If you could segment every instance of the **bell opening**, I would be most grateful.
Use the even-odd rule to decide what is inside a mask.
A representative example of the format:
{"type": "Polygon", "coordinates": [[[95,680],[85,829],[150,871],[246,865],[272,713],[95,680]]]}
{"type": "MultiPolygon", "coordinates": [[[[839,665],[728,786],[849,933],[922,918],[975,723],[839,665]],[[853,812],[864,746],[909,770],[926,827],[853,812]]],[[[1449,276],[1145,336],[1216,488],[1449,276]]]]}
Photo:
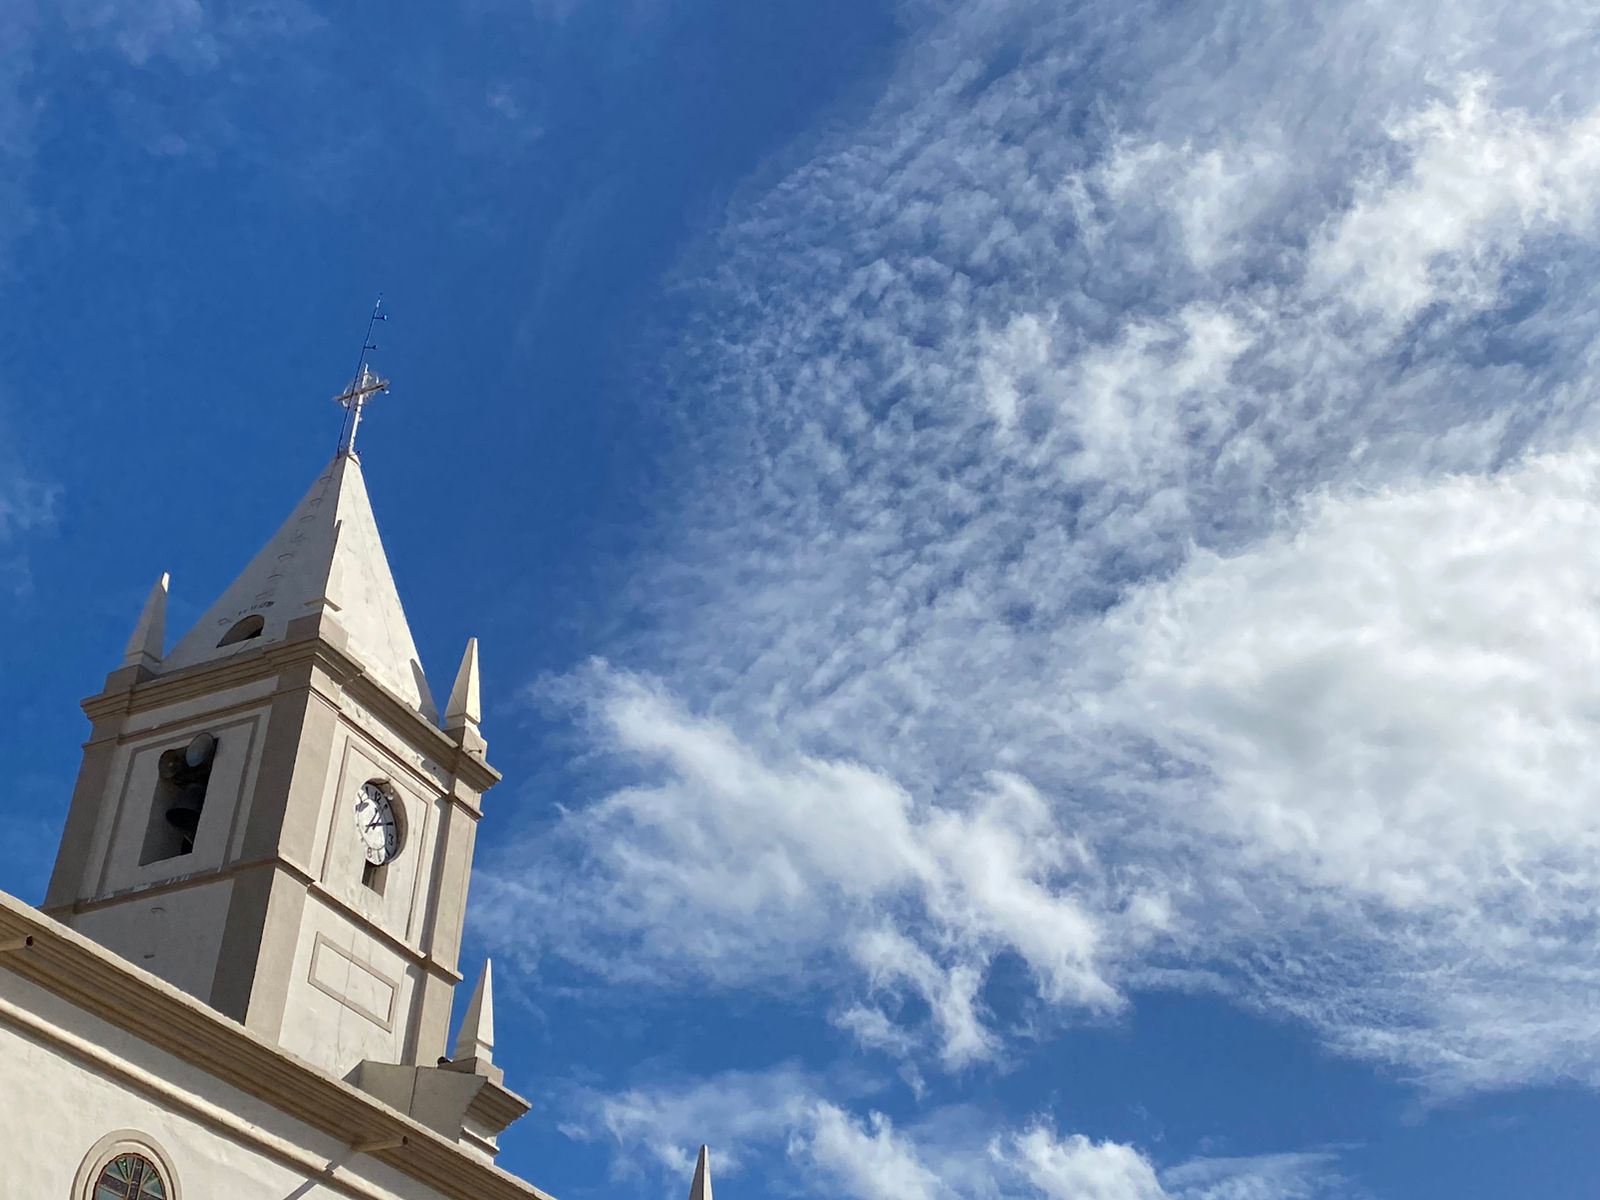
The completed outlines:
{"type": "Polygon", "coordinates": [[[217,738],[208,731],[194,736],[184,745],[169,748],[161,752],[157,765],[157,781],[140,862],[144,865],[192,853],[203,812],[211,774],[218,747],[217,738]]]}

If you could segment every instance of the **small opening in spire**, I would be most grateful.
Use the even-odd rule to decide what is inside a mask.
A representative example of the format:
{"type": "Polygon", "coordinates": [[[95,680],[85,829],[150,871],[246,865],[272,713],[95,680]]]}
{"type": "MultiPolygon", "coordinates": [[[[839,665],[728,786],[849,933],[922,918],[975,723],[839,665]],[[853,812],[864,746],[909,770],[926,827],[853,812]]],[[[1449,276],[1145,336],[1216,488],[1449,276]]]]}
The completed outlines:
{"type": "Polygon", "coordinates": [[[258,637],[262,634],[265,624],[264,618],[258,614],[252,614],[243,618],[232,626],[219,642],[218,647],[228,646],[258,637]]]}

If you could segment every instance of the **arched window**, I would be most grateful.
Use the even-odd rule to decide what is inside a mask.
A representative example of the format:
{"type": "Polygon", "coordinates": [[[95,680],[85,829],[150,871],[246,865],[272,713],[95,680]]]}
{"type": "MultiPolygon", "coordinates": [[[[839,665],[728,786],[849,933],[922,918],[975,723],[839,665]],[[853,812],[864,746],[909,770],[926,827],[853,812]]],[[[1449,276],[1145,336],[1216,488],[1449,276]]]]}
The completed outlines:
{"type": "Polygon", "coordinates": [[[258,637],[262,634],[266,622],[260,614],[251,614],[236,622],[227,632],[218,643],[219,647],[231,645],[258,637]]]}
{"type": "Polygon", "coordinates": [[[103,1167],[94,1183],[91,1200],[172,1200],[159,1168],[151,1159],[140,1153],[127,1152],[118,1154],[103,1167]]]}
{"type": "Polygon", "coordinates": [[[183,1200],[170,1157],[146,1134],[130,1128],[108,1133],[91,1148],[78,1168],[71,1195],[73,1200],[183,1200]]]}

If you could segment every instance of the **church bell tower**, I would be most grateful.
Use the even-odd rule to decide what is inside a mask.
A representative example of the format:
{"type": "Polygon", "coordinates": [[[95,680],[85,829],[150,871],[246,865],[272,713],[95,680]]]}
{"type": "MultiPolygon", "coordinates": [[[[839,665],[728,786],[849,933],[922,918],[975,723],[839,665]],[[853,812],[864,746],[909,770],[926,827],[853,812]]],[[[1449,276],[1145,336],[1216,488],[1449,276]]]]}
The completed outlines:
{"type": "MultiPolygon", "coordinates": [[[[445,1055],[477,822],[483,795],[498,780],[479,732],[477,643],[469,642],[442,720],[434,705],[381,543],[360,465],[347,438],[275,535],[170,652],[165,647],[166,576],[154,588],[120,666],[83,706],[92,723],[44,911],[208,1004],[284,1050],[341,1077],[357,1078],[361,1064],[433,1069],[445,1055]]],[[[481,1051],[459,1071],[490,1075],[481,1051]]]]}

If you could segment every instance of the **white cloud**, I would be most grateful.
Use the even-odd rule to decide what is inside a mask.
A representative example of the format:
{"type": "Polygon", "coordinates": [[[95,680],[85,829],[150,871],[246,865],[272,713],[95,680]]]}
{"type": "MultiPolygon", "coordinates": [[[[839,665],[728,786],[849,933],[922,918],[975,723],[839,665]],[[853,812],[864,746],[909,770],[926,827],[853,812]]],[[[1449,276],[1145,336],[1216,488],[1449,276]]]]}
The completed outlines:
{"type": "Polygon", "coordinates": [[[1185,1200],[1312,1200],[1316,1196],[1342,1194],[1345,1190],[1342,1180],[1334,1166],[1335,1155],[1320,1151],[1230,1158],[1199,1158],[1162,1172],[1162,1181],[1168,1189],[1185,1200]]]}
{"type": "Polygon", "coordinates": [[[1160,142],[1122,143],[1115,146],[1105,162],[1092,171],[1091,180],[1119,210],[1152,203],[1175,222],[1188,263],[1201,271],[1217,267],[1242,251],[1241,240],[1252,224],[1272,211],[1283,187],[1292,179],[1292,168],[1283,147],[1264,141],[1239,147],[1215,145],[1202,150],[1189,143],[1175,146],[1160,142]]]}
{"type": "Polygon", "coordinates": [[[698,1146],[715,1139],[719,1170],[736,1172],[757,1147],[784,1140],[816,1103],[816,1086],[806,1073],[792,1064],[759,1071],[723,1073],[710,1078],[682,1079],[608,1095],[590,1091],[577,1094],[568,1106],[574,1115],[561,1126],[568,1136],[586,1140],[610,1140],[618,1150],[625,1165],[642,1157],[667,1174],[686,1177],[693,1168],[698,1146]]]}
{"type": "Polygon", "coordinates": [[[1331,1154],[1317,1152],[1187,1160],[1162,1171],[1134,1145],[1060,1133],[1042,1119],[1011,1127],[971,1108],[934,1109],[912,1124],[900,1125],[878,1110],[859,1114],[831,1097],[816,1079],[788,1065],[765,1072],[732,1072],[691,1080],[664,1080],[614,1096],[590,1093],[578,1098],[577,1118],[565,1128],[570,1137],[611,1140],[624,1170],[647,1164],[673,1183],[688,1179],[699,1144],[710,1143],[714,1175],[736,1176],[758,1165],[803,1196],[842,1196],[865,1200],[952,1200],[984,1196],[1000,1200],[1306,1200],[1339,1194],[1343,1187],[1331,1154]]]}
{"type": "MultiPolygon", "coordinates": [[[[1231,557],[1199,552],[1171,579],[1139,590],[1098,624],[1078,680],[1086,702],[1060,713],[1081,739],[1104,747],[1091,777],[1126,781],[1115,811],[1084,815],[1086,836],[1125,864],[1159,863],[1181,905],[1179,923],[1205,929],[1188,961],[1225,966],[1236,948],[1248,999],[1307,1018],[1343,1049],[1393,1062],[1441,1091],[1517,1078],[1592,1078],[1595,1031],[1583,998],[1600,984],[1600,965],[1585,948],[1600,876],[1592,866],[1600,829],[1582,786],[1595,772],[1593,578],[1600,578],[1600,456],[1583,453],[1537,459],[1514,471],[1317,500],[1281,533],[1231,557]],[[1153,744],[1166,767],[1132,786],[1153,744]],[[1132,745],[1129,762],[1104,753],[1132,745]]],[[[954,1068],[1000,1052],[998,1035],[979,993],[994,952],[1008,949],[1031,967],[1039,996],[1066,1006],[1115,1003],[1118,973],[1138,934],[1152,943],[1173,921],[1167,892],[1116,893],[1082,840],[1063,837],[1037,791],[1004,775],[963,812],[929,806],[865,767],[810,758],[770,761],[637,678],[599,672],[592,700],[610,752],[627,756],[647,780],[571,817],[564,833],[582,852],[580,874],[490,875],[486,930],[553,929],[551,948],[608,973],[728,987],[801,979],[879,1002],[850,1001],[838,1021],[864,1044],[907,1056],[919,1043],[897,1014],[902,989],[927,1003],[940,1058],[954,1068]]]]}
{"type": "Polygon", "coordinates": [[[1024,1175],[1042,1196],[1055,1200],[1160,1200],[1167,1195],[1149,1161],[1131,1146],[1109,1142],[1096,1143],[1077,1133],[1061,1139],[1042,1124],[1012,1138],[1009,1148],[1024,1175]]]}
{"type": "Polygon", "coordinates": [[[810,1111],[811,1127],[792,1142],[792,1148],[814,1169],[834,1178],[845,1194],[867,1200],[931,1200],[949,1194],[936,1175],[923,1164],[915,1146],[902,1135],[897,1134],[888,1118],[873,1112],[863,1124],[831,1104],[819,1103],[810,1111]]]}
{"type": "Polygon", "coordinates": [[[1564,452],[1594,435],[1600,307],[1593,222],[1600,74],[1586,6],[1324,4],[1311,26],[1284,7],[1245,3],[1147,11],[998,1],[941,7],[860,123],[816,144],[769,192],[739,205],[681,282],[682,356],[670,368],[684,446],[656,557],[636,563],[641,635],[610,650],[632,668],[587,679],[595,750],[642,780],[572,814],[536,867],[491,870],[489,887],[520,904],[558,891],[585,898],[584,936],[544,947],[605,973],[668,982],[690,969],[727,988],[807,978],[862,1042],[953,1068],[1005,1051],[1036,1013],[1115,1013],[1132,984],[1200,975],[1441,1089],[1600,1077],[1600,1027],[1589,1021],[1595,887],[1586,805],[1592,520],[1586,454],[1564,452]],[[1000,954],[1027,965],[1027,994],[990,987],[1000,954]]]}
{"type": "MultiPolygon", "coordinates": [[[[649,681],[597,667],[589,700],[596,729],[612,754],[630,761],[643,780],[568,818],[557,834],[575,853],[573,873],[488,874],[478,902],[486,934],[520,940],[527,921],[496,920],[493,914],[560,909],[564,919],[547,923],[551,948],[601,971],[644,971],[652,978],[747,984],[774,977],[853,978],[853,989],[894,1002],[906,992],[928,1004],[941,1060],[954,1069],[994,1055],[997,1046],[979,993],[994,955],[1012,952],[1031,969],[1041,996],[1053,1002],[1111,1011],[1122,1003],[1100,949],[1107,928],[1118,927],[1118,942],[1158,928],[1166,915],[1158,898],[1114,886],[1079,840],[1057,828],[1044,799],[1019,776],[994,773],[963,808],[928,806],[882,774],[850,762],[789,754],[770,759],[738,739],[723,724],[694,717],[649,681]],[[566,899],[576,890],[589,901],[575,912],[566,899]]],[[[879,1010],[859,1006],[847,1021],[880,1048],[900,1044],[858,1014],[879,1010]]]]}
{"type": "Polygon", "coordinates": [[[1537,118],[1523,110],[1495,108],[1487,80],[1471,78],[1450,102],[1437,101],[1393,124],[1389,134],[1408,151],[1399,179],[1386,170],[1357,183],[1357,201],[1327,229],[1314,246],[1309,269],[1314,285],[1346,296],[1352,303],[1404,321],[1439,299],[1459,307],[1487,307],[1498,296],[1498,276],[1531,233],[1591,233],[1600,190],[1600,109],[1565,121],[1537,118]]]}
{"type": "MultiPolygon", "coordinates": [[[[834,1024],[851,1035],[855,1042],[864,1048],[881,1050],[897,1058],[909,1058],[917,1048],[916,1039],[881,1009],[868,1004],[853,1003],[833,1016],[834,1024]]],[[[911,1081],[916,1086],[920,1086],[919,1080],[915,1078],[911,1081]]]]}
{"type": "MultiPolygon", "coordinates": [[[[1258,994],[1311,1018],[1341,1046],[1398,1063],[1445,1091],[1515,1078],[1600,1080],[1595,1024],[1582,997],[1600,985],[1600,956],[1590,935],[1600,894],[1600,820],[1587,785],[1600,771],[1600,710],[1593,699],[1600,658],[1594,581],[1600,574],[1600,454],[1581,451],[1536,458],[1493,477],[1451,477],[1379,492],[1313,499],[1294,526],[1235,557],[1199,553],[1172,579],[1139,591],[1099,631],[1121,677],[1099,715],[1152,737],[1174,769],[1159,802],[1210,836],[1210,872],[1256,902],[1272,897],[1271,924],[1282,941],[1258,994]]],[[[1242,932],[1255,923],[1236,913],[1227,925],[1242,932]]]]}
{"type": "Polygon", "coordinates": [[[1506,889],[1531,892],[1533,878],[1571,877],[1600,835],[1600,813],[1575,784],[1600,773],[1600,711],[1592,701],[1600,660],[1594,581],[1600,578],[1600,456],[1586,452],[1537,459],[1494,477],[1451,477],[1407,488],[1313,500],[1294,526],[1235,557],[1199,552],[1172,579],[1142,590],[1108,618],[1100,634],[1126,660],[1122,717],[1216,778],[1211,816],[1248,850],[1291,868],[1311,885],[1330,885],[1393,907],[1464,909],[1506,889]]]}

